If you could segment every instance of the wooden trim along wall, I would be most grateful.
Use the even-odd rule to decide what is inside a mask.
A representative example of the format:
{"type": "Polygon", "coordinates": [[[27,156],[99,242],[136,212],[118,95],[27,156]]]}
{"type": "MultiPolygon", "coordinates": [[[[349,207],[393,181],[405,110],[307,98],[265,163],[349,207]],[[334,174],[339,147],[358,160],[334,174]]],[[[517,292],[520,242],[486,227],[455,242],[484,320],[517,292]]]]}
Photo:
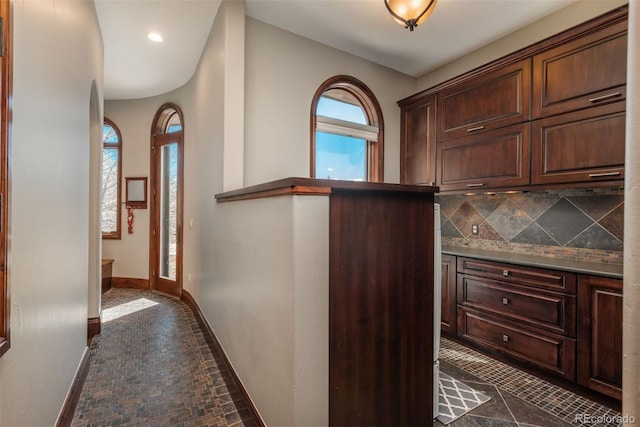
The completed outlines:
{"type": "Polygon", "coordinates": [[[101,334],[101,320],[100,316],[96,316],[98,317],[92,317],[88,318],[87,340],[91,340],[94,336],[101,334]]]}
{"type": "Polygon", "coordinates": [[[57,427],[66,427],[70,426],[73,419],[73,416],[77,405],[86,379],[89,371],[90,363],[90,352],[88,347],[86,347],[73,381],[55,425],[57,427]]]}
{"type": "Polygon", "coordinates": [[[181,300],[192,310],[210,349],[216,359],[222,359],[215,362],[222,363],[226,368],[227,374],[221,371],[227,384],[235,384],[243,396],[248,405],[248,408],[258,426],[265,427],[264,423],[253,403],[250,397],[239,378],[228,358],[223,350],[221,345],[192,295],[187,291],[183,289],[181,300]],[[225,377],[228,375],[230,378],[225,377]]]}
{"type": "Polygon", "coordinates": [[[150,283],[148,279],[127,278],[119,277],[111,277],[111,287],[118,288],[126,288],[144,290],[150,290],[150,283]]]}

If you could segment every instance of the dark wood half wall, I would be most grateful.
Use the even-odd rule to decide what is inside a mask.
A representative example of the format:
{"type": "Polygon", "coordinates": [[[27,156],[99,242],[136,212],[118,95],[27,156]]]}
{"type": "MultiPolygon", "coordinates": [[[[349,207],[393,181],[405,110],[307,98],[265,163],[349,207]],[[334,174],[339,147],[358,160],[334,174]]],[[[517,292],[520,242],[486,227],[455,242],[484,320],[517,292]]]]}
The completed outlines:
{"type": "Polygon", "coordinates": [[[92,317],[88,318],[88,334],[87,339],[90,340],[96,335],[100,334],[101,332],[101,319],[98,315],[97,317],[92,317]]]}
{"type": "Polygon", "coordinates": [[[329,385],[329,418],[331,426],[389,426],[432,425],[433,339],[433,195],[333,189],[330,201],[329,352],[330,356],[329,385]]]}

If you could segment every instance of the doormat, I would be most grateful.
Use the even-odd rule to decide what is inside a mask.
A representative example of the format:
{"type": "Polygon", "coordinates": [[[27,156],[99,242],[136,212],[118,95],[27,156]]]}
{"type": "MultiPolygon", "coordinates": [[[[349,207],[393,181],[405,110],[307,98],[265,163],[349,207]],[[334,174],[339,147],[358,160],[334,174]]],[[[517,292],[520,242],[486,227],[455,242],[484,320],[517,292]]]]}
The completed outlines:
{"type": "Polygon", "coordinates": [[[475,390],[463,383],[453,378],[441,371],[439,385],[439,414],[437,419],[445,425],[449,424],[473,409],[490,400],[490,397],[475,390]]]}

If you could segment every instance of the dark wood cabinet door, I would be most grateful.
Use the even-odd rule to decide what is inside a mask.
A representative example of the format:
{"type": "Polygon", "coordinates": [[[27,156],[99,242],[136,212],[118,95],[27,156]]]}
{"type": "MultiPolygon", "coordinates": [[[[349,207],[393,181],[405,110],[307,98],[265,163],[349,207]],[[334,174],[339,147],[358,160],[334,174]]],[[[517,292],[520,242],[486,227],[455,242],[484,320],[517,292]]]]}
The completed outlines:
{"type": "Polygon", "coordinates": [[[442,254],[442,276],[441,285],[442,293],[441,316],[441,330],[451,334],[456,334],[456,257],[451,255],[442,254]]]}
{"type": "Polygon", "coordinates": [[[495,188],[506,188],[527,185],[530,181],[530,123],[525,123],[486,132],[480,135],[474,135],[437,144],[437,183],[441,191],[456,190],[473,190],[495,188]]]}
{"type": "Polygon", "coordinates": [[[540,184],[573,183],[624,180],[625,144],[625,103],[615,103],[592,109],[584,110],[534,121],[533,128],[532,184],[540,184]]]}
{"type": "Polygon", "coordinates": [[[619,280],[592,276],[580,276],[578,280],[578,308],[579,322],[578,345],[578,383],[589,388],[619,400],[622,396],[622,333],[623,281],[619,280]]]}
{"type": "Polygon", "coordinates": [[[530,119],[531,72],[531,58],[508,65],[458,84],[438,94],[437,129],[437,137],[438,141],[464,136],[488,130],[523,122],[530,119]]]}
{"type": "Polygon", "coordinates": [[[626,91],[627,20],[625,18],[601,30],[563,44],[534,56],[533,61],[533,118],[545,117],[625,99],[626,91]]]}
{"type": "Polygon", "coordinates": [[[402,108],[401,117],[401,156],[400,169],[401,183],[408,184],[420,184],[435,185],[435,96],[431,96],[411,105],[402,108]]]}

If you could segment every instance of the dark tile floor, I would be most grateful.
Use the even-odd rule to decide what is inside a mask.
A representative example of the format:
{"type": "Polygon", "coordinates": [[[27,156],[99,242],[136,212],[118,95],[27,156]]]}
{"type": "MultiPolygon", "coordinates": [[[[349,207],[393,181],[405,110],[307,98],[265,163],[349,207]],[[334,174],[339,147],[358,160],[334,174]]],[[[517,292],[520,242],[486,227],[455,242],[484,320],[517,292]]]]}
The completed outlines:
{"type": "Polygon", "coordinates": [[[90,348],[91,356],[90,369],[71,426],[235,426],[256,426],[246,405],[217,354],[212,353],[190,309],[181,301],[149,292],[126,289],[112,289],[103,295],[102,333],[94,338],[90,348]]]}
{"type": "MultiPolygon", "coordinates": [[[[91,358],[90,369],[71,426],[256,426],[247,405],[225,368],[220,356],[209,347],[190,309],[181,301],[145,291],[125,289],[112,289],[103,295],[102,333],[94,338],[90,348],[91,358]]],[[[616,415],[615,411],[545,382],[447,339],[442,339],[441,370],[490,397],[489,401],[449,424],[454,427],[478,426],[491,427],[540,427],[589,426],[574,421],[576,413],[593,415],[616,415]]],[[[444,425],[436,421],[433,426],[444,425]]]]}

